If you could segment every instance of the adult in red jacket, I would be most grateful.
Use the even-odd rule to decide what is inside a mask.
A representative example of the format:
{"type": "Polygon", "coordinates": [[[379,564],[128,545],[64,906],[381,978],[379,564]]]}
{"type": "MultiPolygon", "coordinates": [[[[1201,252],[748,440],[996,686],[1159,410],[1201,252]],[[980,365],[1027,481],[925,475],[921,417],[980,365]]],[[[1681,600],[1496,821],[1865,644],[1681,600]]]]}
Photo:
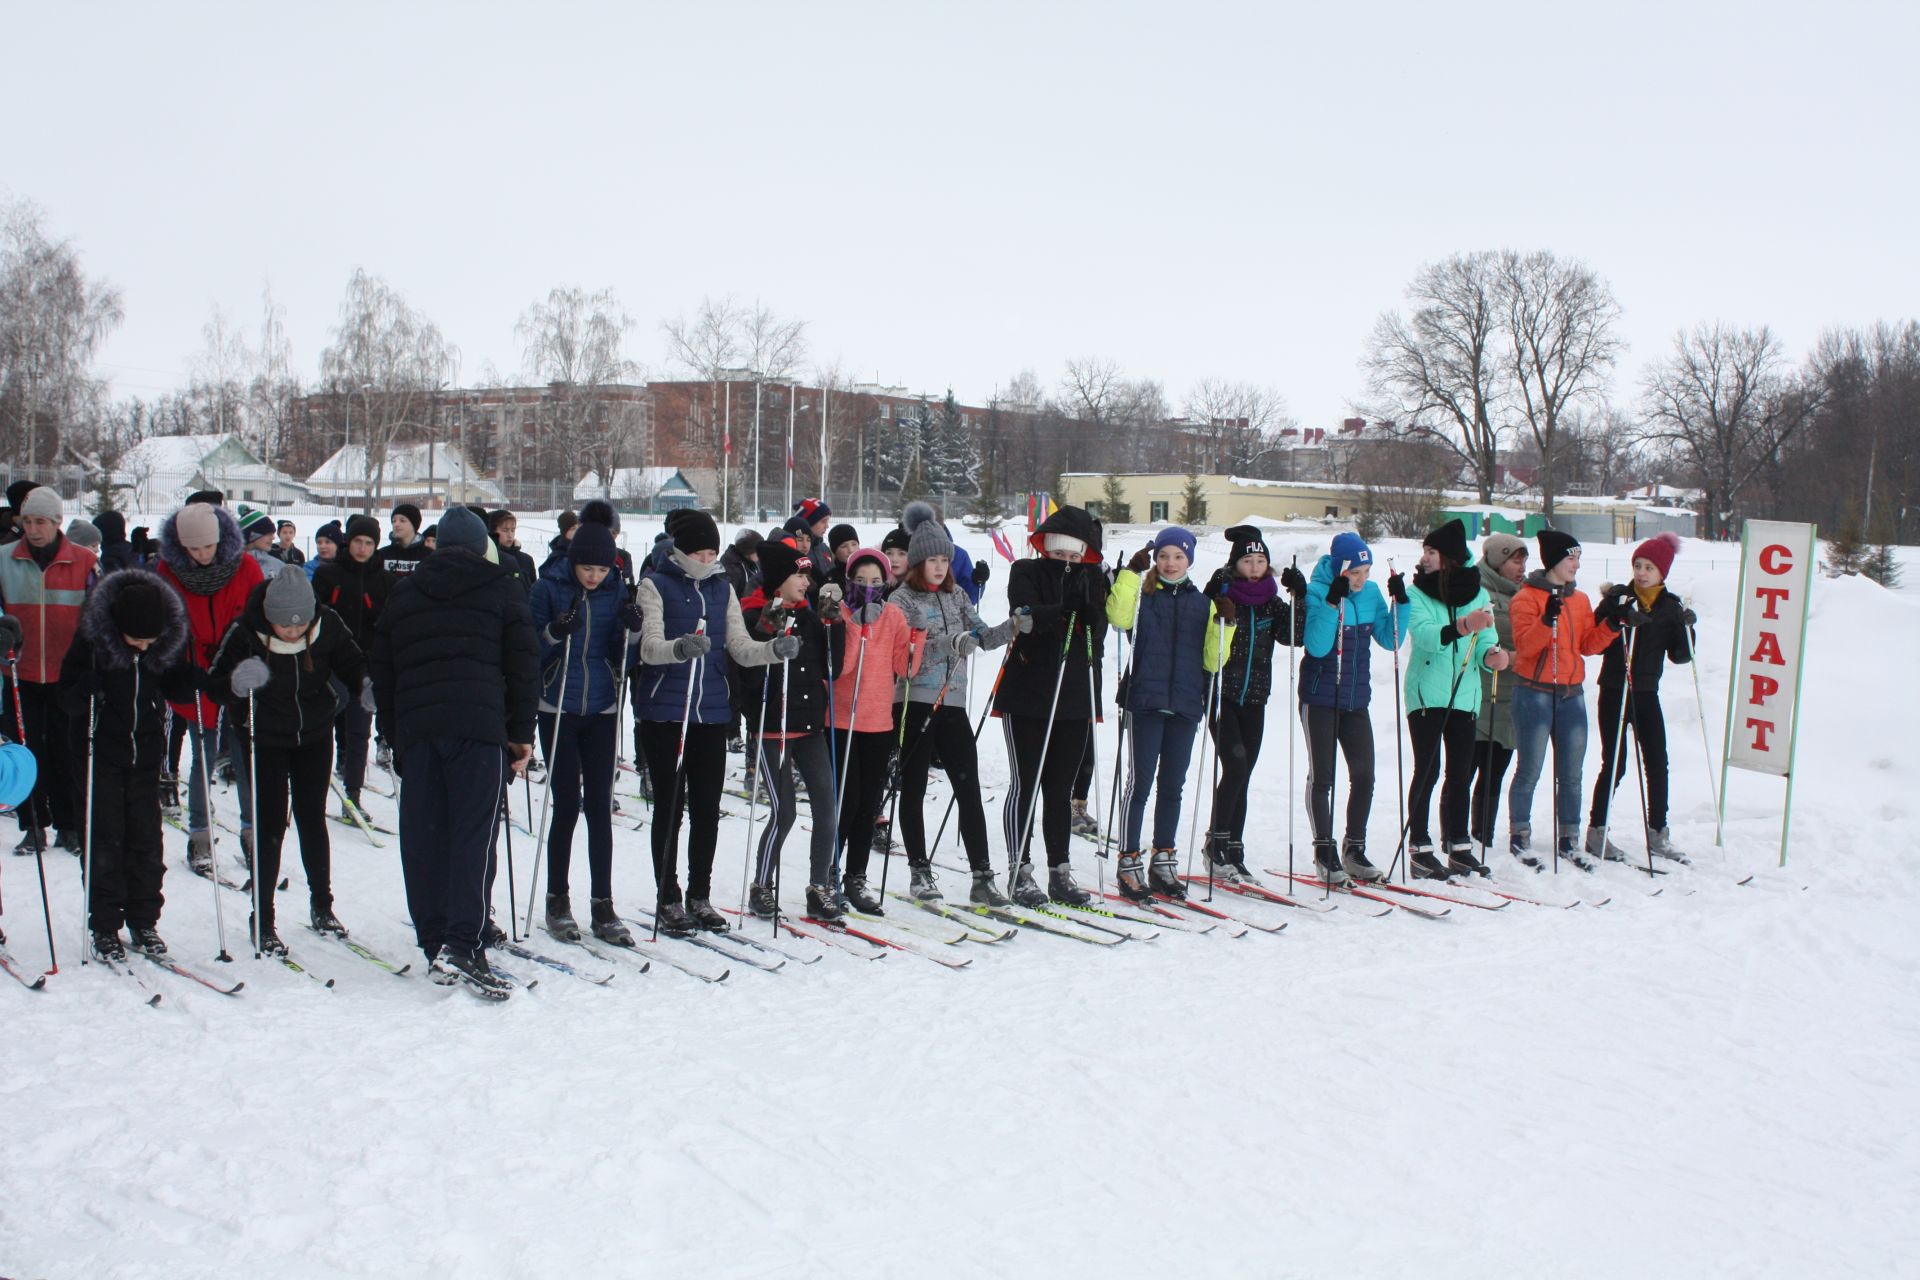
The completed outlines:
{"type": "MultiPolygon", "coordinates": [[[[223,507],[191,502],[162,522],[158,538],[158,575],[183,598],[190,630],[187,657],[201,674],[209,670],[219,645],[232,623],[241,616],[252,588],[263,580],[263,570],[245,550],[237,520],[223,507]]],[[[202,694],[189,703],[171,703],[175,715],[191,726],[188,738],[193,745],[188,804],[189,864],[197,874],[213,874],[207,781],[218,746],[220,709],[212,699],[202,694]]],[[[240,800],[243,847],[251,851],[252,799],[241,737],[236,731],[231,752],[240,800]]]]}

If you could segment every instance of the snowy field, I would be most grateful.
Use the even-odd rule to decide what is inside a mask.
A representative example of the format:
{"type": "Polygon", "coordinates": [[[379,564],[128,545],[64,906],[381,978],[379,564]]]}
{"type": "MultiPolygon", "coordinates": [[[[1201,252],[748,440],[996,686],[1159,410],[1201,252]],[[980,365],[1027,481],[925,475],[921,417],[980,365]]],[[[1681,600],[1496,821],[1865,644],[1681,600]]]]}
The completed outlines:
{"type": "MultiPolygon", "coordinates": [[[[1284,933],[1185,935],[1099,947],[1033,934],[942,949],[973,961],[957,972],[901,951],[873,961],[840,950],[707,985],[659,964],[599,987],[520,961],[514,971],[540,982],[500,1007],[372,967],[306,932],[300,862],[289,838],[281,931],[331,989],[244,953],[245,899],[224,901],[234,965],[215,965],[214,889],[186,871],[184,836],[171,828],[164,935],[180,958],[247,982],[231,999],[143,967],[164,1003],[148,1009],[129,981],[83,967],[76,862],[49,859],[61,970],[38,995],[1,983],[0,1276],[544,1277],[562,1274],[766,1276],[1879,1276],[1919,1274],[1920,896],[1917,892],[1920,691],[1908,673],[1920,597],[1851,580],[1816,585],[1791,862],[1777,868],[1781,783],[1735,775],[1724,852],[1715,849],[1711,786],[1690,673],[1670,667],[1662,688],[1673,753],[1673,836],[1697,863],[1658,882],[1616,866],[1536,881],[1549,892],[1611,898],[1605,906],[1454,908],[1445,920],[1223,903],[1284,933]]],[[[367,946],[415,965],[395,850],[333,825],[337,913],[367,946]]],[[[1688,542],[1670,584],[1701,613],[1704,710],[1718,759],[1737,564],[1733,549],[1688,542]]],[[[1289,830],[1288,717],[1277,696],[1256,781],[1249,865],[1284,865],[1289,830]]],[[[1396,835],[1391,664],[1376,651],[1373,705],[1380,759],[1370,844],[1384,855],[1396,835]]],[[[5,927],[17,956],[45,959],[32,861],[4,857],[5,927]]],[[[645,833],[616,828],[615,896],[630,913],[653,896],[645,833]]],[[[737,906],[746,823],[723,824],[715,896],[737,906]]],[[[1587,548],[1581,586],[1624,578],[1630,546],[1587,548]]],[[[998,732],[981,737],[992,833],[1006,774],[998,732]]],[[[1307,525],[1272,535],[1309,568],[1329,534],[1307,525]]],[[[799,904],[804,832],[787,847],[787,901],[799,904]]],[[[996,559],[984,613],[1004,617],[1005,563],[996,559]]],[[[1416,545],[1388,541],[1375,552],[1409,569],[1416,545]]],[[[1200,574],[1224,561],[1218,534],[1201,541],[1200,574]]],[[[982,655],[972,709],[980,709],[997,655],[982,655]]],[[[536,560],[553,525],[521,520],[536,560]]],[[[1097,878],[1090,842],[1075,842],[1081,880],[1097,878]]],[[[522,910],[531,842],[515,836],[522,910]]],[[[1104,808],[1114,722],[1100,729],[1104,808]]],[[[394,825],[393,801],[368,795],[375,820],[394,825]]],[[[989,557],[987,538],[955,528],[976,559],[989,557]]],[[[1615,837],[1638,854],[1641,834],[1629,816],[1615,837]]]]}

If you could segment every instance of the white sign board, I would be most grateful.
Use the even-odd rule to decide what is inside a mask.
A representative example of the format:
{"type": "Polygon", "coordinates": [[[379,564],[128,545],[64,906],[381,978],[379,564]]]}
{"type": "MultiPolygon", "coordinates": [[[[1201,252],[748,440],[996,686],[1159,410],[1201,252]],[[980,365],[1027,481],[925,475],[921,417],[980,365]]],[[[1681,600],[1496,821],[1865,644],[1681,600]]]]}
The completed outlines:
{"type": "Polygon", "coordinates": [[[1732,766],[1783,777],[1790,776],[1805,633],[1816,552],[1814,525],[1749,520],[1743,538],[1741,584],[1729,708],[1729,746],[1726,762],[1732,766]]]}

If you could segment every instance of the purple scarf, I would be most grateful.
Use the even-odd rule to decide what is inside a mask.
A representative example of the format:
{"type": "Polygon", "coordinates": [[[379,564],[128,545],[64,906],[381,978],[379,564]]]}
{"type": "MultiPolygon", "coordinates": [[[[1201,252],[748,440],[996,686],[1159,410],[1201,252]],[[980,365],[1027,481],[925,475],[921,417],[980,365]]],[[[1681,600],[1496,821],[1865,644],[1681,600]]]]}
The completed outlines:
{"type": "Polygon", "coordinates": [[[870,604],[881,603],[885,597],[885,588],[881,586],[868,586],[850,582],[846,589],[845,599],[848,607],[857,613],[870,604]]]}
{"type": "Polygon", "coordinates": [[[1277,593],[1277,582],[1269,575],[1258,579],[1233,578],[1229,586],[1228,595],[1236,604],[1244,608],[1255,608],[1273,599],[1277,593]]]}

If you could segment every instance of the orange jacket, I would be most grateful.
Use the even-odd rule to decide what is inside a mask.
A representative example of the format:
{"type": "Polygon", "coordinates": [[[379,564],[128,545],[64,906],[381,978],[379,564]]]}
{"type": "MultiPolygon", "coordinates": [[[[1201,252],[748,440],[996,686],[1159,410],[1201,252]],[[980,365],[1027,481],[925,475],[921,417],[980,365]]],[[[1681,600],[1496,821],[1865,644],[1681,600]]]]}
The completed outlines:
{"type": "Polygon", "coordinates": [[[1549,593],[1536,570],[1513,596],[1510,609],[1515,655],[1514,672],[1523,683],[1544,686],[1577,687],[1584,683],[1584,655],[1600,655],[1617,636],[1615,627],[1595,621],[1590,602],[1584,593],[1568,588],[1555,629],[1542,621],[1549,593]]]}
{"type": "Polygon", "coordinates": [[[839,672],[833,683],[833,704],[830,727],[850,726],[855,732],[894,733],[893,709],[896,680],[913,675],[923,656],[915,645],[909,666],[910,640],[915,637],[900,606],[888,602],[876,622],[866,627],[854,621],[851,609],[841,605],[845,622],[844,653],[839,672]],[[856,684],[859,689],[858,706],[854,701],[856,684]]]}

